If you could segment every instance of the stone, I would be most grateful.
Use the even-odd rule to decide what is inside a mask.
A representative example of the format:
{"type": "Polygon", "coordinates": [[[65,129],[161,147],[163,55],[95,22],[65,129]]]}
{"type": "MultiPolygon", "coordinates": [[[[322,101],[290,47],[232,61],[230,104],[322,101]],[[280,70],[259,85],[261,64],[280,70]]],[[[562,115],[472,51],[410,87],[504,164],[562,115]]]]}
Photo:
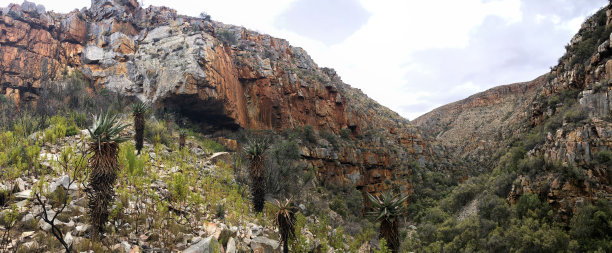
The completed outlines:
{"type": "Polygon", "coordinates": [[[209,160],[212,164],[216,164],[220,161],[222,161],[226,163],[227,164],[231,164],[231,155],[227,152],[219,152],[212,154],[212,155],[209,159],[209,160]]]}
{"type": "Polygon", "coordinates": [[[32,190],[26,190],[17,193],[13,195],[15,198],[16,199],[22,200],[23,199],[31,199],[32,197],[32,190]]]}
{"type": "Polygon", "coordinates": [[[221,245],[218,242],[213,236],[210,236],[204,239],[203,239],[184,250],[183,253],[208,253],[219,252],[219,248],[220,246],[222,251],[222,249],[221,245]]]}
{"type": "Polygon", "coordinates": [[[66,233],[66,234],[64,238],[64,241],[69,245],[71,245],[74,241],[74,239],[70,232],[66,233]]]}
{"type": "Polygon", "coordinates": [[[228,240],[226,248],[225,253],[237,253],[236,242],[234,238],[232,237],[228,240]]]}
{"type": "Polygon", "coordinates": [[[47,232],[47,231],[51,230],[52,226],[46,222],[42,219],[40,219],[39,222],[39,226],[43,231],[47,232]]]}
{"type": "Polygon", "coordinates": [[[264,237],[258,236],[260,237],[256,237],[251,240],[250,245],[254,253],[271,253],[280,252],[280,244],[278,241],[274,240],[264,237]]]}
{"type": "Polygon", "coordinates": [[[87,64],[94,64],[99,62],[104,59],[104,50],[97,46],[92,45],[85,47],[83,50],[83,62],[87,64]]]}

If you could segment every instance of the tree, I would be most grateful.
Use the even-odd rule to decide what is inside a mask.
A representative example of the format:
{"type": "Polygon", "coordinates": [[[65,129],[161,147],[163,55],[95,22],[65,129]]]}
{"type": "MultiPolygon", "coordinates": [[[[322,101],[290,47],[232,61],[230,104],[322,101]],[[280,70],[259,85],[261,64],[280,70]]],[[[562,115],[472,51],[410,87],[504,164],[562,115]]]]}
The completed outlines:
{"type": "Polygon", "coordinates": [[[380,222],[380,229],[379,234],[388,244],[389,249],[394,253],[398,252],[400,244],[399,237],[399,224],[398,217],[404,214],[406,210],[402,203],[409,197],[407,196],[395,196],[389,191],[378,194],[381,196],[374,196],[369,193],[367,193],[368,198],[372,204],[374,210],[369,213],[371,216],[376,217],[376,220],[380,222]]]}
{"type": "Polygon", "coordinates": [[[145,116],[148,110],[148,105],[143,102],[139,102],[132,105],[132,114],[134,118],[134,124],[135,134],[134,136],[135,146],[138,154],[140,154],[143,147],[143,143],[145,124],[145,116]]]}
{"type": "Polygon", "coordinates": [[[278,227],[281,236],[281,240],[283,244],[283,252],[288,253],[288,241],[295,237],[295,225],[296,219],[295,215],[298,211],[296,207],[291,203],[291,200],[286,200],[285,202],[281,202],[277,200],[272,204],[274,204],[277,211],[274,220],[275,225],[278,227]]]}
{"type": "Polygon", "coordinates": [[[107,112],[95,118],[91,129],[88,129],[91,139],[89,146],[88,151],[94,154],[88,159],[89,173],[89,184],[86,190],[88,201],[89,214],[91,219],[94,237],[103,232],[104,225],[108,219],[109,213],[108,207],[112,204],[114,196],[114,186],[116,179],[119,166],[118,161],[118,155],[119,143],[128,140],[120,136],[121,131],[125,129],[127,125],[122,124],[116,115],[111,115],[107,112]]]}
{"type": "Polygon", "coordinates": [[[264,206],[265,188],[265,170],[264,165],[265,153],[269,146],[268,140],[260,140],[249,141],[249,144],[245,148],[245,152],[247,157],[250,161],[249,168],[249,172],[251,180],[251,187],[253,198],[253,203],[255,212],[262,212],[264,206]]]}

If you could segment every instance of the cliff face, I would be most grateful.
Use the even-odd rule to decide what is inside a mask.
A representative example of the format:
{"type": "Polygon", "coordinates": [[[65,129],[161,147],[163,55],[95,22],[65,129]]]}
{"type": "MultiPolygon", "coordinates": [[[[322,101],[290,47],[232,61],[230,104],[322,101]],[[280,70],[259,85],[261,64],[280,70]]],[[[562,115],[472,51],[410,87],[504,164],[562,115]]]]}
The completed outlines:
{"type": "Polygon", "coordinates": [[[80,72],[90,81],[93,90],[109,90],[150,102],[159,108],[177,111],[199,124],[206,131],[241,128],[279,130],[308,125],[337,134],[347,128],[357,145],[335,149],[326,144],[312,150],[306,148],[302,150],[302,157],[321,169],[321,176],[338,183],[349,183],[372,192],[398,185],[407,194],[411,187],[401,178],[411,172],[404,165],[409,161],[417,161],[422,164],[431,160],[430,148],[408,121],[343,82],[333,69],[319,68],[303,49],[290,46],[287,41],[206,19],[178,15],[174,10],[163,7],[140,8],[136,0],[92,0],[91,8],[64,14],[45,12],[44,7],[25,2],[21,5],[10,5],[2,10],[0,22],[0,52],[3,58],[0,63],[1,93],[20,102],[35,101],[40,90],[73,73],[80,72]]]}
{"type": "Polygon", "coordinates": [[[612,165],[607,159],[612,146],[612,91],[610,83],[612,76],[612,49],[610,45],[612,10],[608,5],[585,22],[566,48],[567,52],[549,73],[529,82],[496,87],[468,98],[436,109],[416,119],[412,123],[425,130],[424,134],[446,148],[453,151],[454,160],[466,159],[473,168],[482,171],[492,171],[498,164],[497,158],[504,154],[510,146],[520,146],[526,150],[526,159],[542,157],[547,164],[556,164],[553,169],[543,164],[530,173],[519,173],[508,196],[508,201],[513,202],[524,193],[533,192],[545,197],[565,221],[575,209],[576,204],[601,198],[609,199],[612,194],[612,165]]]}

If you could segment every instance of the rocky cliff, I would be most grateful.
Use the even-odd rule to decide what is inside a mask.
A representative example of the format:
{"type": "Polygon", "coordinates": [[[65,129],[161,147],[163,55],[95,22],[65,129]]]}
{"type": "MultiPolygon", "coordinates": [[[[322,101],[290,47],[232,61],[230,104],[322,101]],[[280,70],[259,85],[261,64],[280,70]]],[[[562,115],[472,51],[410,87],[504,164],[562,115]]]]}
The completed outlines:
{"type": "Polygon", "coordinates": [[[91,84],[89,89],[98,92],[105,90],[136,97],[153,104],[159,109],[176,111],[200,125],[203,131],[210,132],[225,129],[254,129],[279,130],[310,125],[316,130],[334,132],[348,131],[357,144],[337,149],[327,146],[304,148],[301,155],[337,183],[351,183],[372,192],[398,185],[408,194],[410,187],[400,178],[410,170],[398,169],[413,160],[423,164],[431,160],[430,149],[427,143],[407,120],[370,99],[360,91],[345,84],[333,69],[318,67],[302,48],[292,47],[287,41],[240,27],[222,24],[206,17],[198,18],[183,16],[166,7],[141,8],[136,0],[92,0],[91,7],[62,14],[45,11],[44,7],[25,2],[21,5],[12,4],[2,10],[0,22],[0,93],[22,103],[36,100],[41,90],[70,75],[81,72],[91,84]]]}
{"type": "Polygon", "coordinates": [[[521,194],[533,192],[545,197],[552,206],[557,208],[565,221],[574,210],[577,203],[590,202],[600,198],[611,199],[612,165],[609,161],[609,153],[612,148],[612,91],[610,83],[612,76],[612,49],[610,45],[612,10],[607,6],[587,20],[568,45],[566,54],[559,59],[559,63],[548,73],[529,82],[496,87],[465,99],[436,109],[414,120],[413,123],[426,131],[425,135],[435,139],[437,143],[452,151],[455,160],[468,159],[470,167],[482,171],[490,171],[499,166],[499,158],[513,146],[526,150],[526,160],[543,158],[541,164],[518,164],[522,168],[507,198],[512,204],[521,194]]]}

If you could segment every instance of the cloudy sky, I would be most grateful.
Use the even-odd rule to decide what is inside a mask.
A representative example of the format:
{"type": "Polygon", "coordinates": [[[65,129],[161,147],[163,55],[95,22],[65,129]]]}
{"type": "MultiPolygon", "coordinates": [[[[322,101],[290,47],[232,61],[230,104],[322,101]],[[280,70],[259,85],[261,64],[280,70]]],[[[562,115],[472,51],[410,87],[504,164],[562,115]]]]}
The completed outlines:
{"type": "MultiPolygon", "coordinates": [[[[215,20],[242,26],[288,40],[292,45],[304,47],[319,66],[335,68],[345,82],[361,89],[372,98],[408,118],[413,119],[437,107],[498,85],[531,80],[549,70],[564,52],[564,47],[578,30],[584,19],[606,4],[605,0],[370,0],[195,0],[138,0],[145,5],[163,5],[172,7],[182,14],[196,16],[204,10],[215,20]]],[[[65,12],[91,5],[89,0],[33,0],[50,10],[65,12]]],[[[0,0],[0,6],[7,6],[10,1],[0,0]]]]}

